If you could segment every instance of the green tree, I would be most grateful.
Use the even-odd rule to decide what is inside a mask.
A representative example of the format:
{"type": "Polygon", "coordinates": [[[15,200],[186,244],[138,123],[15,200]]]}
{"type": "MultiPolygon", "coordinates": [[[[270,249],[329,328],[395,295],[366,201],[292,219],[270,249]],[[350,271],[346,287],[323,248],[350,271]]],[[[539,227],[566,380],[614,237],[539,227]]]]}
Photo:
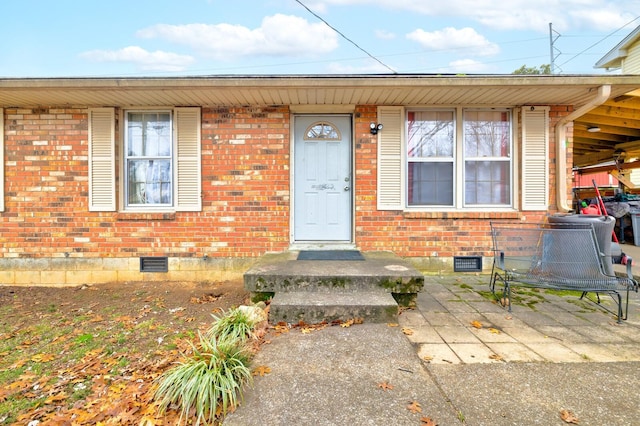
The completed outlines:
{"type": "Polygon", "coordinates": [[[527,67],[526,65],[522,65],[520,68],[512,72],[512,74],[523,75],[534,75],[547,74],[551,74],[551,68],[550,64],[544,64],[537,67],[527,67]]]}

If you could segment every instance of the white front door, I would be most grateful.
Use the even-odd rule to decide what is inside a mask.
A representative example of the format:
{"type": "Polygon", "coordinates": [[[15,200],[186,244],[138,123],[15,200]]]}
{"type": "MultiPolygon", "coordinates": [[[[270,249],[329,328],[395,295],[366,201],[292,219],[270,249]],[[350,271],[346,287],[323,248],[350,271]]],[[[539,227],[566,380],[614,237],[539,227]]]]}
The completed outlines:
{"type": "Polygon", "coordinates": [[[351,240],[352,202],[351,147],[351,117],[344,115],[301,115],[294,118],[294,241],[336,241],[347,242],[351,240]]]}

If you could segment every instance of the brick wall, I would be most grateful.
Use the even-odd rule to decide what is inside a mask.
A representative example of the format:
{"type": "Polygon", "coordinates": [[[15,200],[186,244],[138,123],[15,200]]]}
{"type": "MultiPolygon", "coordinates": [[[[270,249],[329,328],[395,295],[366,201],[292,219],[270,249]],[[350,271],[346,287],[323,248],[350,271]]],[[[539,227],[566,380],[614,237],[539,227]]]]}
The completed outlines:
{"type": "MultiPolygon", "coordinates": [[[[377,166],[376,157],[377,149],[376,136],[369,134],[369,122],[377,122],[376,106],[359,106],[356,111],[355,128],[356,187],[357,191],[355,202],[356,210],[356,242],[363,251],[380,250],[390,250],[401,256],[425,258],[443,258],[449,264],[452,256],[491,256],[490,220],[524,220],[534,222],[543,220],[547,212],[501,212],[497,213],[459,212],[420,212],[378,211],[376,207],[376,182],[377,166]]],[[[555,133],[550,131],[550,152],[552,157],[550,163],[550,212],[556,211],[555,170],[555,133]]],[[[552,127],[562,117],[570,113],[571,109],[565,106],[551,107],[550,118],[552,127]]],[[[569,176],[571,171],[570,166],[567,171],[569,176]]]]}
{"type": "Polygon", "coordinates": [[[88,176],[87,109],[5,109],[5,212],[0,215],[0,257],[40,258],[51,257],[128,257],[151,256],[192,257],[255,257],[269,251],[284,251],[289,245],[289,113],[287,107],[202,109],[202,173],[203,211],[194,213],[151,214],[88,212],[88,176]]]}
{"type": "MultiPolygon", "coordinates": [[[[247,260],[272,252],[284,252],[289,248],[290,216],[290,112],[287,106],[268,107],[230,107],[202,108],[202,176],[203,208],[201,212],[149,213],[88,212],[88,169],[87,110],[74,108],[27,109],[5,108],[5,212],[0,215],[0,283],[19,284],[41,284],[99,282],[147,279],[201,280],[237,275],[247,268],[247,260]],[[137,269],[139,256],[170,256],[170,274],[142,274],[137,269]]],[[[376,106],[357,106],[355,114],[355,236],[357,246],[364,251],[384,250],[411,257],[450,260],[453,255],[490,255],[489,220],[541,220],[547,212],[507,213],[408,213],[376,210],[377,138],[369,133],[369,123],[376,120],[376,106]]],[[[555,156],[550,163],[551,177],[550,203],[555,210],[555,156]]],[[[552,125],[571,111],[565,107],[553,107],[550,116],[552,125]]],[[[550,152],[555,155],[555,134],[551,132],[550,152]]]]}

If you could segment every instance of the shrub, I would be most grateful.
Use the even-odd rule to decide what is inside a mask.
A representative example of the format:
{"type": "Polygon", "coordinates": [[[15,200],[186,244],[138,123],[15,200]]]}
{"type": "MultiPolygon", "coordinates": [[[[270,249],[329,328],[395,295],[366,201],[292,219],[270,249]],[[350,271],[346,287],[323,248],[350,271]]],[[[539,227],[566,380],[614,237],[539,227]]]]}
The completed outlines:
{"type": "Polygon", "coordinates": [[[239,308],[229,310],[220,317],[213,316],[215,321],[211,328],[206,333],[207,338],[212,339],[216,338],[221,339],[228,337],[244,341],[253,336],[253,332],[256,324],[261,321],[261,317],[252,310],[248,310],[239,308]]]}
{"type": "Polygon", "coordinates": [[[230,337],[208,338],[202,336],[199,332],[199,345],[193,345],[193,354],[178,365],[164,373],[158,380],[159,385],[154,395],[154,399],[159,399],[160,410],[162,414],[170,405],[175,404],[180,408],[180,416],[179,423],[186,422],[191,410],[195,410],[195,425],[211,423],[220,414],[224,415],[238,404],[238,398],[242,398],[242,387],[251,381],[252,377],[249,367],[250,355],[242,340],[230,337]]]}

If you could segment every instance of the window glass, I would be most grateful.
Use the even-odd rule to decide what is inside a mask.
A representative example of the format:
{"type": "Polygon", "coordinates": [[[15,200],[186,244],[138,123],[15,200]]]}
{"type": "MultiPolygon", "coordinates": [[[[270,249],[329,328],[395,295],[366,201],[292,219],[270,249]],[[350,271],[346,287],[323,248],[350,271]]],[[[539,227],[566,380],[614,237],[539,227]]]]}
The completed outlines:
{"type": "Polygon", "coordinates": [[[171,205],[173,192],[171,114],[167,112],[127,112],[126,150],[127,154],[125,166],[126,170],[127,206],[158,205],[171,205]]]}
{"type": "Polygon", "coordinates": [[[510,161],[511,139],[511,121],[509,112],[502,110],[466,110],[464,114],[464,154],[465,158],[464,175],[464,202],[466,206],[475,205],[509,205],[511,201],[511,166],[510,161]]]}
{"type": "Polygon", "coordinates": [[[507,206],[511,205],[512,173],[511,155],[512,145],[511,112],[507,110],[483,109],[472,109],[460,111],[461,110],[430,110],[408,111],[407,116],[406,140],[407,168],[407,206],[448,206],[460,208],[469,207],[507,206]],[[463,123],[456,125],[456,117],[462,117],[463,123]],[[460,136],[456,132],[457,128],[463,132],[460,136]]]}
{"type": "Polygon", "coordinates": [[[408,113],[408,158],[432,157],[452,157],[454,144],[454,130],[453,111],[419,111],[408,113]]]}
{"type": "Polygon", "coordinates": [[[440,206],[452,206],[454,197],[454,136],[455,132],[454,119],[454,111],[409,111],[407,117],[407,127],[408,187],[407,202],[409,206],[429,205],[440,206]]]}
{"type": "Polygon", "coordinates": [[[408,201],[409,205],[441,205],[448,206],[453,205],[453,163],[409,163],[409,174],[408,201]]]}

